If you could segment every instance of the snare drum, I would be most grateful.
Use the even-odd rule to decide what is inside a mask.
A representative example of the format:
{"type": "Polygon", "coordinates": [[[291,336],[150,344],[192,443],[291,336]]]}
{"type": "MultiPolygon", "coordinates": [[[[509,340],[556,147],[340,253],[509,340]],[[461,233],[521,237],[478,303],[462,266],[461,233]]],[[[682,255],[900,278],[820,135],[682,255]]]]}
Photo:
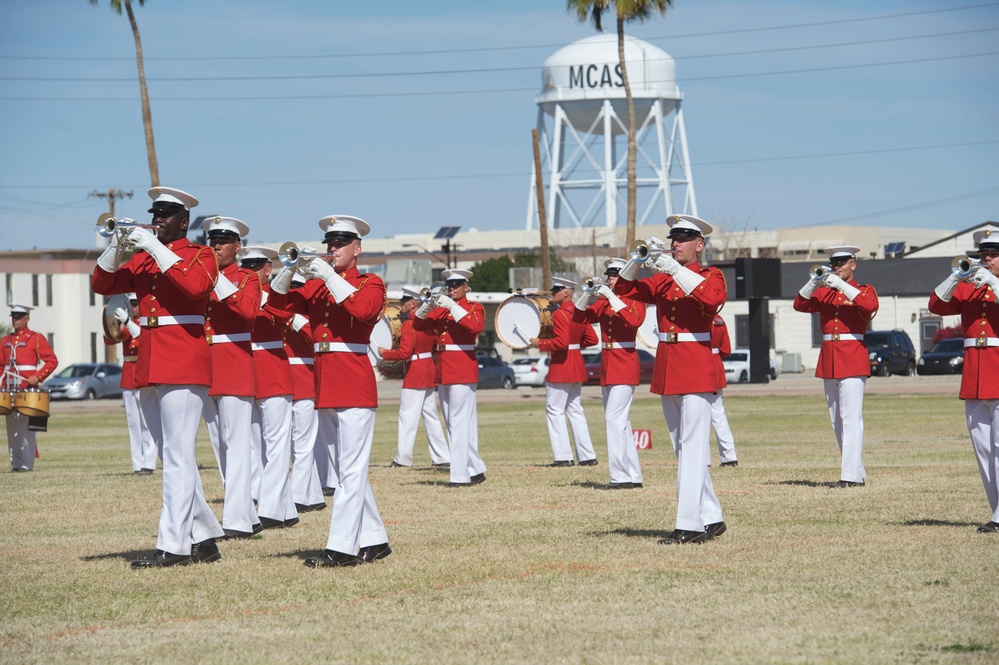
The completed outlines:
{"type": "Polygon", "coordinates": [[[551,338],[553,334],[553,311],[558,308],[551,300],[550,293],[530,293],[528,294],[515,294],[503,301],[496,310],[494,326],[500,341],[513,349],[525,349],[529,347],[531,338],[551,338]]]}
{"type": "Polygon", "coordinates": [[[49,416],[49,396],[48,392],[40,390],[26,390],[17,392],[13,404],[14,410],[23,415],[30,416],[49,416]]]}
{"type": "Polygon", "coordinates": [[[401,303],[397,301],[388,301],[380,318],[373,328],[370,339],[368,353],[372,366],[376,366],[381,362],[381,358],[377,353],[377,348],[396,349],[400,345],[403,321],[399,318],[401,314],[401,303]]]}
{"type": "Polygon", "coordinates": [[[644,345],[650,349],[654,350],[658,348],[659,339],[658,336],[658,320],[656,306],[655,304],[648,304],[646,310],[646,315],[643,322],[637,331],[637,339],[644,345]]]}
{"type": "Polygon", "coordinates": [[[3,388],[0,392],[0,415],[6,415],[12,413],[13,395],[7,390],[3,388]]]}

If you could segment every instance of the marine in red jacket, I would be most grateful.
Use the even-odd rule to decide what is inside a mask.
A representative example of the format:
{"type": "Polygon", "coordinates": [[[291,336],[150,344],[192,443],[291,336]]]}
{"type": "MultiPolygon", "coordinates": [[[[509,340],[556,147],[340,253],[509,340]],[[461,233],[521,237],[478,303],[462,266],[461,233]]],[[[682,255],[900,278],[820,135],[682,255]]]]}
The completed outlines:
{"type": "Polygon", "coordinates": [[[582,320],[573,320],[576,309],[573,299],[578,283],[559,277],[552,277],[551,302],[557,307],[552,313],[552,338],[534,338],[530,340],[531,346],[549,354],[549,369],[546,378],[546,419],[555,467],[574,466],[573,450],[565,420],[568,419],[575,445],[575,453],[580,465],[594,466],[597,462],[581,401],[581,387],[586,378],[586,370],[580,349],[595,345],[598,339],[592,325],[582,320]]]}
{"type": "MultiPolygon", "coordinates": [[[[15,391],[38,387],[58,366],[58,359],[44,336],[29,329],[31,307],[12,303],[10,310],[12,332],[0,339],[4,372],[0,387],[6,394],[8,399],[12,399],[15,391]]],[[[36,452],[36,431],[29,429],[29,417],[12,410],[5,416],[9,455],[12,472],[32,471],[36,452]]]]}
{"type": "Polygon", "coordinates": [[[142,338],[136,368],[137,384],[150,393],[143,396],[143,411],[153,436],[162,442],[163,470],[163,500],[156,554],[133,562],[134,568],[161,567],[219,560],[221,556],[213,539],[224,535],[220,525],[205,500],[194,452],[200,418],[191,418],[190,413],[201,414],[212,378],[212,364],[204,326],[207,303],[218,276],[218,265],[212,249],[188,242],[186,235],[190,221],[190,209],[199,202],[187,192],[164,187],[150,189],[152,228],[127,228],[123,241],[138,250],[123,266],[118,267],[119,247],[117,234],[97,262],[92,281],[94,292],[104,295],[135,292],[138,297],[142,338]]]}
{"type": "Polygon", "coordinates": [[[709,223],[688,215],[672,215],[666,219],[670,228],[668,249],[660,240],[652,238],[647,243],[651,250],[646,259],[636,253],[622,270],[614,291],[617,295],[656,305],[659,341],[651,391],[662,396],[662,408],[678,460],[678,499],[676,529],[660,542],[667,545],[706,541],[721,535],[727,528],[708,473],[710,434],[710,407],[717,385],[710,339],[712,321],[725,302],[727,293],[724,277],[717,268],[700,266],[699,255],[705,245],[704,237],[713,230],[709,223]],[[642,265],[655,273],[651,277],[635,280],[642,265]]]}
{"type": "Polygon", "coordinates": [[[823,250],[830,258],[830,269],[817,275],[811,275],[794,300],[794,310],[805,313],[819,313],[822,336],[822,341],[815,376],[824,379],[824,389],[834,432],[841,455],[841,479],[831,486],[841,488],[864,485],[866,474],[862,461],[863,437],[863,418],[862,413],[865,381],[870,375],[870,361],[864,335],[880,304],[874,286],[859,284],[854,278],[858,248],[854,246],[833,246],[823,250]]]}
{"type": "Polygon", "coordinates": [[[964,358],[959,396],[965,402],[966,420],[991,513],[990,521],[977,528],[979,533],[999,534],[999,408],[999,283],[999,228],[991,226],[976,232],[973,236],[979,253],[980,265],[971,267],[967,274],[958,274],[955,270],[939,285],[929,299],[929,311],[942,316],[960,315],[964,344],[964,358]]]}
{"type": "Polygon", "coordinates": [[[451,449],[450,486],[460,487],[484,483],[486,467],[478,451],[478,433],[476,399],[478,376],[478,362],[475,352],[476,341],[485,326],[483,305],[467,299],[471,271],[460,269],[449,269],[443,272],[446,293],[438,293],[427,299],[416,311],[413,329],[435,336],[437,359],[436,378],[451,449]]]}
{"type": "Polygon", "coordinates": [[[712,401],[711,414],[711,421],[716,437],[720,460],[720,467],[737,467],[738,463],[734,440],[723,403],[723,390],[727,385],[723,360],[731,354],[732,348],[727,326],[721,315],[715,315],[711,329],[711,347],[716,362],[714,368],[716,373],[718,388],[712,401]]]}

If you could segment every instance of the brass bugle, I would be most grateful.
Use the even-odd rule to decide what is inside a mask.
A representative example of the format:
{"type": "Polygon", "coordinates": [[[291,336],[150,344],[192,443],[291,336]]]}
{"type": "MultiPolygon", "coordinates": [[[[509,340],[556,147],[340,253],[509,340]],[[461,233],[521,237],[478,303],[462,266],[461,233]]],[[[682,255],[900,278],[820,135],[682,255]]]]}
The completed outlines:
{"type": "Polygon", "coordinates": [[[654,241],[637,240],[632,246],[629,253],[632,260],[638,262],[644,262],[650,258],[654,258],[667,250],[659,243],[654,241]]]}
{"type": "Polygon", "coordinates": [[[332,258],[334,254],[325,254],[309,251],[300,250],[296,243],[289,241],[281,245],[278,252],[278,257],[280,261],[285,267],[294,268],[298,268],[303,258],[332,258]]]}
{"type": "Polygon", "coordinates": [[[431,301],[435,296],[444,294],[445,290],[445,284],[442,282],[434,282],[430,287],[421,289],[419,297],[421,304],[425,304],[431,301]]]}
{"type": "Polygon", "coordinates": [[[582,286],[582,290],[587,293],[592,292],[597,288],[602,285],[606,285],[605,281],[601,280],[597,277],[591,277],[583,281],[582,286]]]}
{"type": "Polygon", "coordinates": [[[157,228],[153,225],[146,225],[140,224],[133,219],[125,218],[117,219],[110,213],[104,213],[99,216],[96,225],[100,236],[105,238],[109,238],[119,233],[135,228],[146,228],[148,229],[157,228]]]}
{"type": "Polygon", "coordinates": [[[965,280],[969,278],[977,269],[980,265],[980,262],[972,259],[965,255],[961,255],[952,260],[951,266],[952,270],[957,279],[965,280]]]}
{"type": "Polygon", "coordinates": [[[825,275],[832,272],[832,267],[827,265],[814,265],[809,269],[809,273],[812,279],[817,280],[823,279],[825,275]]]}

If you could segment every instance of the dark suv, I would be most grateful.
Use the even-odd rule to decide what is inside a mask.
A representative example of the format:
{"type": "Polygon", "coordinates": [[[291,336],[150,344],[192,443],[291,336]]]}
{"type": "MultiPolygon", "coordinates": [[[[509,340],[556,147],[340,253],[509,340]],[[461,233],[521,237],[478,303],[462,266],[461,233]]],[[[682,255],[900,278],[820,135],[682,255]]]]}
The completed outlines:
{"type": "Polygon", "coordinates": [[[893,374],[908,376],[915,374],[916,368],[916,353],[913,345],[907,333],[901,330],[892,330],[888,331],[870,331],[865,334],[865,341],[869,354],[871,374],[877,376],[886,376],[893,374]]]}

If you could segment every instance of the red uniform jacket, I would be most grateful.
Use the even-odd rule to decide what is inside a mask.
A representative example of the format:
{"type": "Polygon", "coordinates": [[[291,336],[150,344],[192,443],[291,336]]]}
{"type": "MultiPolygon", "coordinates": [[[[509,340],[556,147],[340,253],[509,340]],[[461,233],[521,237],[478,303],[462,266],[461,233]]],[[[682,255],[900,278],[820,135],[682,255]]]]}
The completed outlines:
{"type": "Polygon", "coordinates": [[[437,308],[431,311],[426,319],[414,318],[413,326],[416,331],[422,331],[434,336],[437,351],[436,382],[443,385],[464,384],[478,384],[478,362],[474,349],[478,336],[485,327],[484,307],[479,303],[470,301],[465,297],[456,303],[468,313],[457,323],[446,308],[437,308]],[[445,346],[464,346],[466,350],[446,350],[445,346]]]}
{"type": "Polygon", "coordinates": [[[203,319],[218,273],[217,259],[209,247],[191,244],[185,237],[165,245],[182,259],[163,273],[150,255],[141,250],[114,273],[108,273],[96,267],[91,281],[94,292],[102,295],[135,292],[139,301],[140,323],[144,321],[136,368],[136,386],[141,387],[158,384],[210,386],[212,377],[211,359],[203,322],[177,325],[159,325],[158,317],[196,316],[203,319]]]}
{"type": "Polygon", "coordinates": [[[724,366],[722,360],[728,357],[731,353],[731,344],[727,327],[724,320],[721,316],[716,316],[711,327],[711,345],[712,349],[717,349],[718,353],[712,352],[715,360],[715,365],[716,379],[719,389],[727,388],[727,383],[724,366]]]}
{"type": "MultiPolygon", "coordinates": [[[[135,370],[139,344],[142,337],[133,338],[124,324],[120,328],[120,343],[122,347],[122,371],[120,381],[120,388],[127,390],[136,390],[140,387],[136,384],[135,375],[135,370]]],[[[105,345],[112,346],[117,343],[105,336],[104,339],[105,345]]],[[[138,318],[133,318],[133,321],[138,325],[138,318]]]]}
{"type": "Polygon", "coordinates": [[[209,395],[255,396],[255,386],[253,355],[250,336],[260,307],[261,297],[260,279],[255,272],[239,267],[238,263],[233,263],[222,270],[218,279],[228,279],[240,290],[220,302],[214,291],[210,296],[206,313],[205,331],[210,345],[213,370],[213,378],[209,395]],[[216,342],[215,337],[228,335],[248,336],[244,341],[216,342]]]}
{"type": "Polygon", "coordinates": [[[292,376],[285,345],[285,333],[290,328],[292,313],[273,304],[268,299],[274,295],[268,283],[262,286],[261,307],[257,311],[252,330],[253,361],[255,378],[255,399],[261,399],[283,395],[293,396],[292,376]]]}
{"type": "Polygon", "coordinates": [[[601,332],[601,385],[638,385],[640,381],[640,365],[635,344],[637,330],[644,321],[646,313],[646,305],[623,299],[626,307],[619,312],[615,313],[606,299],[600,298],[586,310],[574,309],[573,322],[599,323],[601,332]],[[614,343],[628,344],[631,348],[614,348],[614,343]]]}
{"type": "Polygon", "coordinates": [[[432,353],[436,340],[435,336],[424,331],[415,330],[412,319],[407,319],[402,323],[400,344],[397,349],[387,350],[382,357],[387,360],[401,360],[406,361],[406,371],[402,388],[423,389],[435,387],[436,383],[435,379],[436,371],[432,353]]]}
{"type": "MultiPolygon", "coordinates": [[[[973,285],[962,282],[956,288],[949,303],[942,301],[934,294],[930,294],[929,311],[939,315],[961,315],[962,329],[965,339],[999,338],[999,303],[995,292],[989,287],[975,289],[973,285]]],[[[965,346],[964,359],[959,397],[963,399],[991,400],[999,397],[999,347],[965,346]]]]}
{"type": "Polygon", "coordinates": [[[572,301],[566,298],[552,314],[553,334],[551,338],[539,340],[539,351],[550,353],[549,369],[545,383],[583,383],[586,379],[586,371],[582,358],[580,348],[591,346],[597,343],[598,339],[591,325],[585,322],[573,322],[573,316],[576,309],[572,301]],[[581,347],[569,349],[570,345],[581,347]]]}
{"type": "Polygon", "coordinates": [[[3,367],[8,369],[12,363],[16,366],[18,372],[23,380],[19,386],[7,386],[4,381],[1,387],[22,389],[28,387],[27,379],[33,376],[37,377],[40,383],[52,374],[58,364],[57,358],[47,340],[44,336],[26,328],[17,333],[11,332],[0,339],[0,345],[2,349],[3,367]],[[39,362],[43,363],[41,369],[37,367],[39,362]]]}
{"type": "Polygon", "coordinates": [[[374,372],[367,354],[371,333],[380,316],[385,304],[385,285],[377,275],[359,273],[356,267],[351,267],[340,275],[357,290],[338,305],[322,280],[310,279],[301,287],[285,295],[274,293],[269,297],[274,307],[285,307],[309,317],[314,343],[321,348],[315,354],[316,408],[377,408],[377,391],[374,372]],[[335,344],[357,345],[356,352],[324,351],[322,346],[335,344]]]}
{"type": "Polygon", "coordinates": [[[870,363],[869,354],[863,336],[879,308],[878,296],[872,286],[859,284],[853,280],[849,284],[861,291],[856,300],[851,302],[840,290],[822,286],[817,288],[810,299],[806,300],[799,293],[792,304],[796,312],[819,313],[823,340],[820,350],[815,376],[826,379],[838,379],[870,375],[870,363]],[[835,337],[843,333],[859,335],[861,340],[846,339],[826,340],[827,335],[835,337]]]}
{"type": "Polygon", "coordinates": [[[288,357],[294,393],[293,400],[315,400],[316,393],[314,369],[314,356],[313,343],[310,324],[306,323],[296,332],[293,326],[289,328],[285,336],[285,349],[288,357]]]}
{"type": "Polygon", "coordinates": [[[710,343],[710,331],[713,319],[727,299],[727,287],[721,271],[714,267],[703,268],[696,262],[686,267],[705,278],[688,297],[670,275],[660,273],[638,281],[619,279],[613,290],[620,296],[656,305],[660,338],[657,348],[656,363],[651,388],[653,394],[672,395],[716,392],[717,386],[710,343]],[[694,335],[704,337],[703,341],[662,341],[663,335],[694,335]]]}

